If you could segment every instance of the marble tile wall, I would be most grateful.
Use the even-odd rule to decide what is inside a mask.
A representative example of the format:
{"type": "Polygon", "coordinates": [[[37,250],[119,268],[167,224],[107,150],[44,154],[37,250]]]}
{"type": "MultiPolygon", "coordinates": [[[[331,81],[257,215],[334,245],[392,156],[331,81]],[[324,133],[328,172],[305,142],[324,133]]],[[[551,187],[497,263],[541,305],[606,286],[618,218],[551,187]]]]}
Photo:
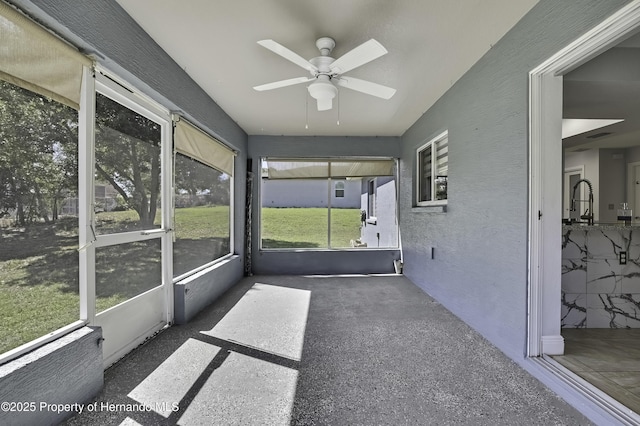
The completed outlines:
{"type": "Polygon", "coordinates": [[[640,227],[619,227],[614,225],[602,226],[563,226],[562,257],[562,328],[640,328],[640,227]],[[620,264],[619,256],[621,251],[627,252],[627,264],[620,264]]]}

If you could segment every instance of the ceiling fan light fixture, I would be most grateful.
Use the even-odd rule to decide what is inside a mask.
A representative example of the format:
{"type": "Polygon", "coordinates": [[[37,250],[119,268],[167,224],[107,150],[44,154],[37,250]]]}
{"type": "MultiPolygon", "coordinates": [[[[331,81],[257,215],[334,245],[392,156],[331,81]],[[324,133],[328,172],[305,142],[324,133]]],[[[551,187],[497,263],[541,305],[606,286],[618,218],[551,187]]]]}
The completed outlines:
{"type": "Polygon", "coordinates": [[[318,111],[323,111],[332,109],[332,100],[336,97],[338,90],[329,80],[319,79],[314,82],[308,86],[309,93],[313,98],[317,100],[318,111]]]}

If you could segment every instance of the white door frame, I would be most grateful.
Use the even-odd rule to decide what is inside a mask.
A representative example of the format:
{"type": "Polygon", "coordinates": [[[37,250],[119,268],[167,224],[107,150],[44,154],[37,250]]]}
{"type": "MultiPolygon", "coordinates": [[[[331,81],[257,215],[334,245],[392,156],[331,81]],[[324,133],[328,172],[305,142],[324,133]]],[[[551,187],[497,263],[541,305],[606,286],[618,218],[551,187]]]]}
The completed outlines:
{"type": "Polygon", "coordinates": [[[562,75],[581,65],[614,45],[640,25],[640,0],[635,0],[612,15],[600,24],[558,52],[529,73],[529,97],[530,103],[529,140],[529,207],[528,320],[527,355],[531,357],[564,353],[564,341],[560,333],[561,288],[561,231],[562,203],[560,177],[562,170],[561,130],[562,108],[562,75]]]}

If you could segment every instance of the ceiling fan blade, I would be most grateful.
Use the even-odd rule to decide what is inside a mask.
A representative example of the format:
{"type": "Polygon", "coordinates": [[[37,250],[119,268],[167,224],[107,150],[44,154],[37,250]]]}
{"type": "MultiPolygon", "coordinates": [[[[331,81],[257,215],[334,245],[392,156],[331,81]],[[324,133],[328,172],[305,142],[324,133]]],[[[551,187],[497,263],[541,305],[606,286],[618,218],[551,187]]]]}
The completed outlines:
{"type": "Polygon", "coordinates": [[[309,81],[314,80],[314,77],[298,77],[295,78],[269,83],[253,87],[254,90],[261,91],[270,90],[297,84],[304,83],[309,81]]]}
{"type": "Polygon", "coordinates": [[[380,43],[373,39],[371,39],[366,42],[353,49],[334,61],[329,66],[330,70],[338,74],[341,74],[365,64],[387,53],[387,51],[380,43]]]}
{"type": "Polygon", "coordinates": [[[257,43],[266,48],[288,60],[312,73],[317,72],[318,68],[302,57],[294,52],[271,39],[267,39],[258,41],[257,43]]]}
{"type": "Polygon", "coordinates": [[[375,83],[351,77],[342,77],[336,81],[338,85],[349,89],[357,91],[384,99],[390,99],[395,94],[396,90],[392,88],[375,83]]]}

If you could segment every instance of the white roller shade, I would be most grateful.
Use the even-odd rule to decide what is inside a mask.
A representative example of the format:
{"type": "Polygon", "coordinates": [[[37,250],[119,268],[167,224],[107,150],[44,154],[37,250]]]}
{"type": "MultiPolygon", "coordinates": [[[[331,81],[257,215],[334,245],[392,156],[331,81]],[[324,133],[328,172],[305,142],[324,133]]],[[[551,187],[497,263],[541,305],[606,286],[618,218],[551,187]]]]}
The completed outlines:
{"type": "Polygon", "coordinates": [[[296,179],[319,178],[329,178],[329,167],[327,162],[317,161],[319,162],[304,160],[267,160],[268,179],[296,179]]]}
{"type": "Polygon", "coordinates": [[[374,177],[379,176],[393,176],[395,161],[393,160],[352,160],[350,161],[331,161],[331,177],[336,178],[374,177]]]}
{"type": "Polygon", "coordinates": [[[393,176],[395,161],[391,159],[377,160],[312,160],[278,159],[266,159],[267,173],[269,179],[300,179],[323,178],[353,178],[383,176],[393,176]]]}
{"type": "Polygon", "coordinates": [[[74,48],[57,38],[35,23],[5,3],[0,1],[0,79],[40,94],[77,109],[79,108],[83,64],[91,67],[92,61],[83,55],[74,48]]]}
{"type": "Polygon", "coordinates": [[[176,124],[174,139],[176,151],[221,171],[233,177],[234,152],[218,141],[182,119],[180,119],[176,124]]]}

